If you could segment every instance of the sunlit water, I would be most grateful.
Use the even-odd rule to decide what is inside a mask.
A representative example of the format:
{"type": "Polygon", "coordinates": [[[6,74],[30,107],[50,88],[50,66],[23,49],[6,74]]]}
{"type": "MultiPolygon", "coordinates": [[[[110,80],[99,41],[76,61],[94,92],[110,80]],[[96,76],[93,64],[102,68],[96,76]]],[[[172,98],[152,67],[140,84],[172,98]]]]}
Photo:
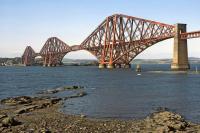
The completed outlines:
{"type": "MultiPolygon", "coordinates": [[[[88,96],[66,100],[64,106],[63,111],[71,114],[84,114],[92,117],[103,118],[140,119],[145,117],[159,107],[166,107],[185,116],[189,120],[196,122],[200,122],[200,74],[192,73],[176,73],[168,72],[171,65],[142,65],[143,72],[139,76],[134,70],[134,65],[132,69],[99,69],[96,67],[86,67],[72,66],[48,68],[40,67],[0,67],[0,99],[13,96],[26,95],[33,95],[44,90],[55,88],[68,85],[79,85],[84,86],[88,96]]],[[[194,71],[195,67],[193,64],[192,68],[194,71]]]]}

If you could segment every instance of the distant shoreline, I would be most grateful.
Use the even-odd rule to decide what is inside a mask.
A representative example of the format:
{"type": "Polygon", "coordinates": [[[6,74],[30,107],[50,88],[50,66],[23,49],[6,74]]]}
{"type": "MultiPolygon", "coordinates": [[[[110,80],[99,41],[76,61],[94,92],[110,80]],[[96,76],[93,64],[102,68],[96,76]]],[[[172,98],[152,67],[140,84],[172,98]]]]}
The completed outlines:
{"type": "MultiPolygon", "coordinates": [[[[62,62],[63,64],[60,66],[64,65],[65,66],[98,66],[98,62],[97,60],[87,59],[68,59],[64,58],[62,62]]],[[[130,63],[133,64],[171,64],[172,60],[173,59],[135,59],[130,63]]],[[[0,58],[0,66],[23,66],[23,64],[21,64],[21,59],[20,57],[17,57],[13,58],[0,58]]],[[[200,58],[192,57],[189,58],[189,63],[192,64],[200,64],[200,58]]],[[[42,61],[40,58],[35,60],[35,64],[32,65],[34,66],[42,66],[42,61]]]]}

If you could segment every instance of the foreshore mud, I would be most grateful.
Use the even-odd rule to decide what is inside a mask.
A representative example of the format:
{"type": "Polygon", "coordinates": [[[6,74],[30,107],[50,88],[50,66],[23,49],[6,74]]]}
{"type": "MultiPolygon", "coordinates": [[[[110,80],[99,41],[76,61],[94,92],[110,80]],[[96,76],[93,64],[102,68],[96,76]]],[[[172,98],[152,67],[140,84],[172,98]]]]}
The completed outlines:
{"type": "Polygon", "coordinates": [[[93,119],[88,117],[83,114],[77,115],[73,115],[65,114],[59,111],[62,106],[63,100],[68,100],[71,98],[76,98],[81,97],[86,95],[87,93],[83,91],[81,87],[78,88],[82,90],[76,94],[78,95],[68,96],[64,98],[41,96],[36,97],[22,96],[11,98],[2,99],[1,102],[2,105],[0,109],[0,132],[3,133],[65,133],[63,132],[70,133],[123,133],[146,132],[157,132],[161,133],[174,132],[187,132],[196,133],[200,132],[200,125],[186,121],[182,116],[176,113],[171,112],[164,108],[162,108],[158,111],[152,114],[141,120],[126,120],[108,119],[104,120],[98,119],[93,119]]]}

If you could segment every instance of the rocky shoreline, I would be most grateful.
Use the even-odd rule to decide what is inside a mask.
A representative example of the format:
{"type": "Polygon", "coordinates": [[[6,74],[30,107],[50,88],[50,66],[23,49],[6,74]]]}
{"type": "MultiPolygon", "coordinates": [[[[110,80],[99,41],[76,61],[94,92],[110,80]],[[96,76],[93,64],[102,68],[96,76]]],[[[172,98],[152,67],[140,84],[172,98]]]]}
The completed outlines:
{"type": "Polygon", "coordinates": [[[171,112],[165,108],[161,108],[156,112],[145,118],[141,120],[104,120],[94,119],[86,117],[84,114],[80,115],[68,115],[61,112],[59,110],[62,106],[63,100],[67,100],[71,98],[75,98],[85,96],[87,93],[83,91],[82,87],[73,86],[71,87],[64,87],[61,89],[54,90],[42,92],[42,93],[47,94],[57,93],[61,91],[65,91],[69,90],[78,89],[79,90],[76,95],[68,96],[63,98],[43,96],[31,97],[27,96],[23,96],[11,98],[1,99],[0,118],[0,132],[3,133],[64,133],[62,132],[71,133],[122,133],[145,132],[157,132],[161,133],[174,132],[196,132],[196,133],[200,132],[200,125],[192,123],[187,121],[180,115],[176,113],[171,112]]]}

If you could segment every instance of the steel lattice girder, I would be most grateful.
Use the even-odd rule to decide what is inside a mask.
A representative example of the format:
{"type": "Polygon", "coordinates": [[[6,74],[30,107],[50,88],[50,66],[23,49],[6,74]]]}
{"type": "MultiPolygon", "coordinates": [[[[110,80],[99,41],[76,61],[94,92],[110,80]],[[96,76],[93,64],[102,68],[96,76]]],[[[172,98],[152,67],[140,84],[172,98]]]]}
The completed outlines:
{"type": "Polygon", "coordinates": [[[107,17],[107,19],[103,21],[89,37],[84,41],[81,44],[82,49],[88,50],[89,51],[93,54],[99,59],[101,64],[109,64],[128,63],[137,55],[148,47],[160,41],[174,37],[174,26],[153,21],[138,18],[119,14],[118,14],[107,17]]]}
{"type": "Polygon", "coordinates": [[[60,64],[63,58],[67,53],[71,51],[71,48],[65,43],[56,37],[52,37],[48,39],[44,45],[40,52],[40,55],[43,57],[44,61],[44,65],[55,65],[60,64]]]}
{"type": "MultiPolygon", "coordinates": [[[[120,14],[116,14],[106,18],[83,42],[79,45],[75,45],[70,47],[67,44],[56,37],[52,37],[48,39],[39,53],[35,53],[33,49],[29,45],[26,49],[22,57],[23,64],[32,65],[32,59],[39,55],[44,59],[44,65],[53,65],[60,64],[63,58],[68,52],[73,51],[82,50],[86,50],[93,54],[97,58],[101,64],[129,64],[131,60],[147,48],[161,41],[171,38],[175,37],[175,26],[153,21],[120,14]]],[[[200,31],[196,31],[198,32],[180,33],[180,39],[187,39],[200,37],[200,31]]]]}
{"type": "Polygon", "coordinates": [[[27,46],[22,56],[22,64],[28,65],[32,65],[34,61],[34,59],[36,55],[35,51],[33,50],[31,46],[27,46]]]}
{"type": "Polygon", "coordinates": [[[193,32],[181,33],[181,39],[187,39],[196,38],[200,37],[200,31],[197,31],[193,32]]]}

